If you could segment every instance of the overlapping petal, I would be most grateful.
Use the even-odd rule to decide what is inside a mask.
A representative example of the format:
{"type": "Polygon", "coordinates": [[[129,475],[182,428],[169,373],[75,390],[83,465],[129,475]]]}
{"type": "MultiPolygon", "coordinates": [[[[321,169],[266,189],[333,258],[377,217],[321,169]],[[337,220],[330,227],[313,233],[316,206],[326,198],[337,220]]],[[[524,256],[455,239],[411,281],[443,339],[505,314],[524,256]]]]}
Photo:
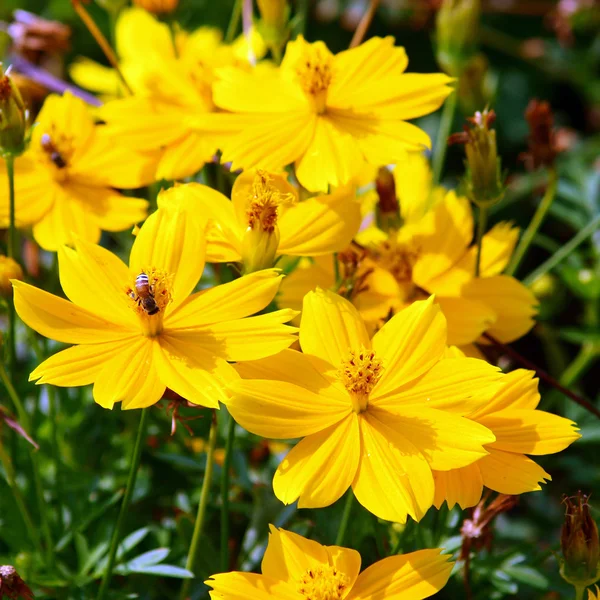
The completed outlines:
{"type": "Polygon", "coordinates": [[[210,594],[211,598],[216,599],[239,600],[272,600],[276,598],[282,600],[304,600],[304,596],[297,592],[292,584],[254,573],[231,572],[214,575],[205,583],[213,588],[210,594]]]}
{"type": "Polygon", "coordinates": [[[479,462],[461,468],[445,471],[434,471],[435,489],[435,495],[434,504],[437,509],[440,509],[443,503],[447,502],[448,508],[451,509],[457,504],[463,509],[474,506],[480,501],[483,490],[483,478],[480,471],[479,462]]]}

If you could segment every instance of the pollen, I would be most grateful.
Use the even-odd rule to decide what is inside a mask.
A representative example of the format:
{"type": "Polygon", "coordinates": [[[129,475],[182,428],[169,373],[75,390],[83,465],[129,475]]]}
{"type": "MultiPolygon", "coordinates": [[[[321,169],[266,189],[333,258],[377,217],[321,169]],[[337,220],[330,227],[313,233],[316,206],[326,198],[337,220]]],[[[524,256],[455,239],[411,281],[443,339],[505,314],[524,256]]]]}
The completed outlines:
{"type": "Polygon", "coordinates": [[[382,362],[376,355],[374,351],[363,348],[359,351],[351,350],[349,359],[343,362],[338,374],[341,381],[350,395],[355,412],[359,413],[366,410],[368,401],[369,395],[380,378],[383,370],[383,366],[382,362]]]}
{"type": "Polygon", "coordinates": [[[390,272],[399,283],[407,283],[412,281],[413,268],[419,257],[419,251],[410,244],[403,244],[391,239],[381,243],[375,251],[376,261],[381,267],[390,272]]]}
{"type": "Polygon", "coordinates": [[[280,206],[285,205],[293,204],[295,200],[294,196],[290,193],[281,193],[274,183],[273,179],[266,171],[258,170],[255,175],[249,200],[249,207],[247,211],[248,227],[253,230],[260,229],[265,232],[270,233],[274,231],[277,221],[280,206]]]}
{"type": "Polygon", "coordinates": [[[308,600],[340,600],[344,595],[349,583],[348,577],[331,565],[320,565],[317,567],[308,569],[304,576],[302,576],[298,582],[297,591],[308,600]]]}
{"type": "Polygon", "coordinates": [[[131,308],[139,315],[144,335],[151,337],[158,335],[162,330],[164,311],[172,299],[171,291],[172,287],[172,276],[163,270],[154,268],[148,268],[143,270],[133,278],[131,284],[124,290],[131,308]],[[148,286],[144,285],[144,280],[141,275],[146,274],[148,286]]]}
{"type": "Polygon", "coordinates": [[[302,89],[312,102],[315,109],[318,113],[324,113],[326,109],[326,103],[327,91],[333,79],[333,56],[324,44],[318,42],[313,44],[306,44],[302,55],[296,65],[296,71],[297,79],[302,89]]]}

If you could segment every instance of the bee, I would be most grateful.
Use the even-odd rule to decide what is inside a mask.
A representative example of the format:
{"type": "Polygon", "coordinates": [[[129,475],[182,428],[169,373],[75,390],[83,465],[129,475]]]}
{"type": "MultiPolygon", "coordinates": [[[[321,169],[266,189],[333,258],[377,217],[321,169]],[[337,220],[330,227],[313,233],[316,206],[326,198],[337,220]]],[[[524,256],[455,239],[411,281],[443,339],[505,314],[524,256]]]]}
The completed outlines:
{"type": "Polygon", "coordinates": [[[159,308],[155,301],[153,289],[149,282],[149,279],[146,273],[142,272],[136,277],[135,286],[135,291],[131,291],[131,297],[137,300],[138,304],[141,305],[148,315],[153,315],[159,312],[159,308]]]}
{"type": "Polygon", "coordinates": [[[45,133],[41,136],[41,144],[42,148],[46,153],[50,155],[50,158],[57,168],[61,169],[65,168],[67,164],[65,160],[60,153],[54,144],[49,134],[45,133]]]}

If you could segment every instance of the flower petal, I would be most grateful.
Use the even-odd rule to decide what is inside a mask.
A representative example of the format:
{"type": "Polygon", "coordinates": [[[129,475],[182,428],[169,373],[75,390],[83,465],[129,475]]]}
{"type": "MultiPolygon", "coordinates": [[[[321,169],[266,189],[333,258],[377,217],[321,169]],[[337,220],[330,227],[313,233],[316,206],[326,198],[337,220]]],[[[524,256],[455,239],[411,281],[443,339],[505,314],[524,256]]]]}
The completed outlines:
{"type": "Polygon", "coordinates": [[[188,128],[181,138],[165,147],[156,167],[156,179],[176,180],[192,176],[198,172],[205,164],[211,161],[218,148],[218,143],[215,138],[201,133],[190,132],[188,128]]]}
{"type": "Polygon", "coordinates": [[[70,302],[27,284],[19,281],[13,281],[15,307],[18,315],[27,325],[45,337],[58,341],[73,344],[92,344],[120,340],[131,336],[131,331],[124,330],[121,325],[114,324],[70,302]]]}
{"type": "Polygon", "coordinates": [[[495,436],[489,429],[479,423],[449,412],[427,408],[422,407],[403,408],[394,415],[373,407],[370,412],[389,428],[395,430],[412,443],[426,459],[432,469],[444,471],[465,466],[476,461],[489,453],[483,446],[495,442],[495,436]]]}
{"type": "Polygon", "coordinates": [[[447,322],[448,338],[447,343],[450,345],[463,345],[471,343],[477,340],[496,320],[496,313],[488,306],[484,303],[460,297],[443,297],[437,296],[437,301],[442,310],[447,322]]]}
{"type": "Polygon", "coordinates": [[[479,467],[479,462],[461,468],[445,471],[434,471],[433,473],[435,484],[435,497],[434,504],[437,509],[440,509],[443,503],[447,502],[448,508],[451,509],[457,504],[463,509],[475,506],[480,501],[483,491],[483,481],[479,467]]]}
{"type": "Polygon", "coordinates": [[[417,448],[401,435],[388,427],[366,411],[359,418],[361,441],[361,455],[358,471],[352,487],[358,501],[368,510],[380,518],[387,520],[404,523],[409,515],[418,522],[431,506],[434,498],[434,483],[430,467],[417,448]]]}
{"type": "Polygon", "coordinates": [[[351,413],[341,421],[323,430],[304,438],[289,452],[278,467],[273,480],[273,487],[276,497],[285,504],[290,504],[298,500],[298,508],[315,508],[329,506],[339,499],[349,488],[356,474],[359,460],[360,446],[358,419],[355,413],[351,413]]]}
{"type": "Polygon", "coordinates": [[[300,342],[303,352],[316,356],[328,362],[335,368],[340,367],[343,361],[348,360],[351,349],[357,351],[363,348],[370,348],[371,344],[363,321],[355,307],[345,299],[335,293],[318,288],[314,291],[310,292],[304,297],[300,331],[300,342]]]}
{"type": "Polygon", "coordinates": [[[237,422],[249,431],[262,437],[276,439],[286,439],[309,436],[323,430],[339,422],[350,414],[352,410],[349,398],[343,401],[329,396],[320,395],[296,385],[282,381],[266,380],[240,380],[231,384],[230,391],[232,396],[226,405],[229,411],[237,422]]]}
{"type": "Polygon", "coordinates": [[[511,453],[496,449],[490,447],[490,454],[482,459],[477,463],[485,486],[495,491],[503,494],[516,495],[541,489],[540,484],[551,480],[550,475],[543,470],[539,465],[524,455],[511,453]]]}
{"type": "Polygon", "coordinates": [[[419,600],[429,597],[444,587],[448,580],[454,564],[449,562],[450,556],[442,554],[440,549],[428,549],[402,555],[388,557],[375,563],[360,574],[347,600],[377,600],[385,598],[385,600],[419,600]]]}
{"type": "Polygon", "coordinates": [[[209,593],[211,600],[225,599],[230,600],[304,600],[304,597],[297,592],[291,584],[254,573],[230,572],[213,575],[203,583],[213,588],[209,593]]]}
{"type": "Polygon", "coordinates": [[[167,327],[173,329],[195,327],[227,321],[240,319],[256,313],[268,306],[275,296],[279,288],[283,276],[278,269],[266,269],[242,276],[231,282],[219,285],[192,295],[183,302],[178,309],[170,314],[167,320],[167,327]]]}
{"type": "MultiPolygon", "coordinates": [[[[415,302],[395,315],[373,336],[372,345],[377,355],[383,362],[383,370],[381,378],[372,392],[373,399],[395,391],[400,387],[424,374],[438,362],[443,355],[446,345],[446,322],[439,306],[435,304],[433,295],[428,300],[415,302]]],[[[302,340],[302,331],[299,338],[302,340]]]]}

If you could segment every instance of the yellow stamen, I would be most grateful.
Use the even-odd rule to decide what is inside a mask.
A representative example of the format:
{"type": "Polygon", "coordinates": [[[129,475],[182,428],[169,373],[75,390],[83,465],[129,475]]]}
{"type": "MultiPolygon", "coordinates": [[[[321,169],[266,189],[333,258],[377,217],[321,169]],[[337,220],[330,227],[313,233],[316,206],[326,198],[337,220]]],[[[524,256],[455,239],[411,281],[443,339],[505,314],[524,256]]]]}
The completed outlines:
{"type": "Polygon", "coordinates": [[[332,81],[333,75],[333,56],[322,42],[318,42],[311,44],[305,44],[303,53],[296,66],[296,74],[301,87],[311,102],[316,112],[320,114],[324,113],[326,109],[327,90],[332,81]]]}
{"type": "Polygon", "coordinates": [[[132,279],[131,285],[127,287],[125,291],[131,307],[139,317],[143,335],[150,337],[154,337],[160,334],[163,328],[164,311],[172,299],[171,293],[172,283],[172,275],[168,274],[163,270],[151,267],[140,271],[148,276],[149,288],[149,294],[158,309],[154,314],[149,314],[148,303],[145,306],[143,297],[139,295],[136,289],[136,280],[139,274],[136,274],[132,279]]]}
{"type": "Polygon", "coordinates": [[[363,412],[367,407],[369,395],[380,378],[383,368],[382,361],[376,356],[374,351],[363,348],[359,351],[351,350],[349,359],[343,362],[338,375],[352,399],[353,408],[356,413],[363,412]]]}
{"type": "Polygon", "coordinates": [[[391,239],[381,243],[377,248],[375,252],[377,262],[383,268],[391,273],[399,283],[411,282],[413,268],[419,256],[419,251],[410,244],[403,244],[391,239]]]}
{"type": "Polygon", "coordinates": [[[273,232],[277,223],[278,210],[281,205],[293,203],[295,199],[291,193],[282,194],[278,188],[273,184],[273,178],[265,170],[257,170],[252,186],[252,190],[249,199],[249,207],[247,210],[248,226],[253,229],[259,228],[266,232],[273,232]]]}
{"type": "Polygon", "coordinates": [[[306,574],[298,581],[297,591],[303,596],[309,600],[340,600],[343,596],[349,582],[348,577],[339,571],[332,565],[321,565],[307,570],[306,574]]]}

